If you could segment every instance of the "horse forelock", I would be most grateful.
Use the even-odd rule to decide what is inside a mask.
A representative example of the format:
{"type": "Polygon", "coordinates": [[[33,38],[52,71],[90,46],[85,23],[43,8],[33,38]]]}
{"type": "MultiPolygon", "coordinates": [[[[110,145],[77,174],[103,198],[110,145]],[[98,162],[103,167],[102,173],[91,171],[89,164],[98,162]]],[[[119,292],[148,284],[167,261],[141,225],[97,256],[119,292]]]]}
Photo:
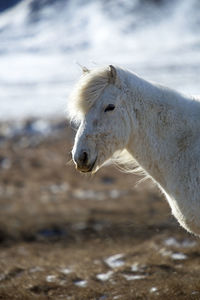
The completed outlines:
{"type": "Polygon", "coordinates": [[[72,118],[76,120],[78,119],[80,120],[89,110],[96,102],[108,84],[109,84],[108,71],[106,68],[100,68],[88,72],[85,74],[83,74],[71,95],[69,101],[68,110],[71,117],[72,118]]]}

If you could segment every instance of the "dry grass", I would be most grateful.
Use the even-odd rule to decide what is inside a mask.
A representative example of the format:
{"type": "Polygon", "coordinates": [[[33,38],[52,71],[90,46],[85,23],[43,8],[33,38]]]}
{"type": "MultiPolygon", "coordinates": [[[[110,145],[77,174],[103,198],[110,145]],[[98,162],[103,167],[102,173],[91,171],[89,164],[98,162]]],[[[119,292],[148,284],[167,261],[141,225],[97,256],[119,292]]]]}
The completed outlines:
{"type": "Polygon", "coordinates": [[[73,166],[66,165],[68,153],[72,143],[72,135],[70,129],[61,129],[58,135],[30,142],[30,137],[21,136],[1,142],[0,147],[1,176],[0,185],[0,299],[24,300],[34,299],[105,300],[118,299],[122,300],[141,299],[189,300],[200,299],[200,255],[199,240],[188,234],[180,228],[172,216],[166,202],[157,190],[148,183],[135,187],[136,176],[124,174],[113,168],[105,168],[93,177],[85,177],[75,171],[73,166]],[[113,267],[105,260],[116,254],[123,254],[113,267]],[[99,279],[98,274],[111,274],[105,281],[99,279]],[[185,259],[175,259],[174,253],[180,253],[185,255],[185,259]],[[11,166],[6,167],[2,163],[5,157],[11,166]]]}

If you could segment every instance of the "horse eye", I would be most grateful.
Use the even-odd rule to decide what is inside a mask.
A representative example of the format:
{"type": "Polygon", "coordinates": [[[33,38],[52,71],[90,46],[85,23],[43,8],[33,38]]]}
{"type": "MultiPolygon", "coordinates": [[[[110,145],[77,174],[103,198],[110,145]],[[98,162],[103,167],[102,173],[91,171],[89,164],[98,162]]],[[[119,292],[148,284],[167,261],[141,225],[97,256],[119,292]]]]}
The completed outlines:
{"type": "Polygon", "coordinates": [[[105,108],[104,112],[111,111],[115,109],[115,105],[114,104],[110,104],[105,108]]]}

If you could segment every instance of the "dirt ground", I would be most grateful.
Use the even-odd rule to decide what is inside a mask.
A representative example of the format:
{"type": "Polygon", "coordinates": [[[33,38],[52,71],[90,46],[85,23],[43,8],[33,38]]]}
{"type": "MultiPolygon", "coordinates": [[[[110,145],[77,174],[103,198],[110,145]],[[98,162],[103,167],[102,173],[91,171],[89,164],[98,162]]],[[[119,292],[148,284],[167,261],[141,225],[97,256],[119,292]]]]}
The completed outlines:
{"type": "Polygon", "coordinates": [[[122,173],[114,167],[104,167],[94,176],[84,176],[76,171],[73,165],[67,164],[73,141],[73,132],[64,121],[51,121],[46,124],[36,120],[31,120],[20,125],[3,123],[0,126],[0,299],[34,299],[105,300],[117,299],[121,300],[142,299],[182,299],[200,299],[200,240],[189,234],[180,227],[171,215],[170,209],[165,199],[153,184],[149,182],[136,185],[138,178],[133,175],[122,173]]]}

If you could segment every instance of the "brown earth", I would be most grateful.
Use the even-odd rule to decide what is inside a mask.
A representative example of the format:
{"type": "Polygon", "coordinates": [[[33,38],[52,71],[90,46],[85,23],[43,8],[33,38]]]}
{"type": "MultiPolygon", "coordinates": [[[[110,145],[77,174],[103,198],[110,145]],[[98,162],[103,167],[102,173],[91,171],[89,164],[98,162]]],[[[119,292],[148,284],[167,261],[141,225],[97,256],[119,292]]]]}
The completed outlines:
{"type": "Polygon", "coordinates": [[[76,171],[73,165],[66,164],[73,141],[73,133],[63,122],[54,121],[54,134],[47,136],[43,136],[22,132],[14,135],[10,134],[10,125],[5,123],[0,125],[0,299],[37,299],[104,300],[117,299],[121,300],[142,299],[200,299],[200,244],[199,240],[182,229],[171,215],[169,207],[161,193],[150,183],[136,184],[138,177],[122,173],[114,167],[104,167],[94,176],[83,176],[76,171]]]}

